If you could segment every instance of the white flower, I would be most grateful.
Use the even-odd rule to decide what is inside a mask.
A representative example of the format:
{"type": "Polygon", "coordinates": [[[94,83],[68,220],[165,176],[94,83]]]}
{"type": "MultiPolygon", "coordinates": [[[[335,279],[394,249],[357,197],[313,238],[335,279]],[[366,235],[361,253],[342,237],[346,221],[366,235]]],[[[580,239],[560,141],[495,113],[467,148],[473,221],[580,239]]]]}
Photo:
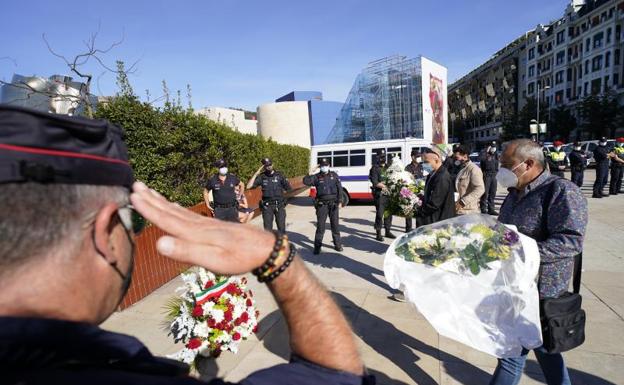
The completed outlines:
{"type": "Polygon", "coordinates": [[[213,309],[215,304],[211,301],[206,301],[202,306],[202,308],[204,312],[204,314],[209,314],[213,309]]]}
{"type": "Polygon", "coordinates": [[[465,236],[453,236],[452,241],[454,245],[455,248],[461,250],[465,249],[468,245],[472,243],[474,241],[470,238],[465,236]]]}
{"type": "Polygon", "coordinates": [[[211,314],[212,318],[218,323],[224,320],[224,311],[217,309],[213,309],[210,314],[211,314]]]}
{"type": "Polygon", "coordinates": [[[205,322],[201,322],[196,324],[193,330],[194,335],[201,338],[208,338],[211,328],[209,328],[205,322]]]}

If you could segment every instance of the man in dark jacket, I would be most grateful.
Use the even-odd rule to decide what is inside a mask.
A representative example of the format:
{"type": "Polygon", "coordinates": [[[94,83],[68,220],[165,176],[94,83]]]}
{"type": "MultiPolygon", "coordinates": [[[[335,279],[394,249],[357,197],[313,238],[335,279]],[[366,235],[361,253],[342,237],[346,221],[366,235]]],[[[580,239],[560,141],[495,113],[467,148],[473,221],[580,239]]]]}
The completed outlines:
{"type": "MultiPolygon", "coordinates": [[[[332,298],[297,255],[293,245],[255,226],[244,226],[201,216],[172,203],[140,183],[135,183],[121,129],[105,121],[64,116],[21,108],[0,105],[0,164],[0,212],[0,292],[0,384],[56,385],[103,384],[162,385],[207,384],[190,376],[188,365],[152,355],[145,345],[132,336],[109,332],[97,327],[114,312],[129,287],[132,275],[137,227],[136,211],[166,234],[154,245],[160,254],[183,264],[202,266],[219,275],[240,275],[259,269],[288,324],[293,358],[291,362],[253,373],[243,380],[243,384],[341,384],[360,385],[363,380],[363,366],[350,326],[332,298]],[[266,277],[269,256],[280,250],[272,274],[266,277]]],[[[222,380],[214,379],[210,385],[225,385],[222,380]]]]}
{"type": "Polygon", "coordinates": [[[387,188],[384,183],[384,178],[383,176],[387,168],[386,159],[386,154],[383,150],[376,155],[375,163],[371,168],[369,172],[369,179],[371,183],[371,188],[373,195],[374,203],[376,211],[374,226],[376,233],[376,240],[380,241],[384,241],[384,237],[382,234],[382,225],[385,230],[385,236],[392,239],[397,237],[391,233],[392,219],[393,219],[392,215],[385,216],[385,210],[389,202],[389,196],[384,194],[384,192],[387,188]]]}
{"type": "Polygon", "coordinates": [[[495,200],[497,189],[497,181],[496,177],[499,167],[499,157],[497,151],[496,142],[492,142],[490,146],[480,155],[480,166],[482,170],[484,178],[485,192],[482,197],[480,204],[482,213],[486,213],[492,215],[499,215],[495,210],[495,200]]]}
{"type": "Polygon", "coordinates": [[[423,159],[424,162],[422,166],[423,170],[429,172],[425,186],[424,197],[422,206],[417,209],[415,214],[420,225],[427,225],[454,217],[455,215],[454,190],[452,179],[446,168],[442,166],[442,154],[440,150],[435,147],[424,152],[423,159]]]}
{"type": "Polygon", "coordinates": [[[584,173],[587,166],[587,157],[584,151],[582,151],[582,147],[579,142],[575,142],[573,150],[569,156],[571,171],[571,181],[577,185],[578,187],[582,187],[584,178],[584,173]]]}
{"type": "Polygon", "coordinates": [[[593,156],[596,163],[596,178],[593,187],[593,198],[602,198],[606,196],[602,193],[604,188],[608,182],[609,160],[611,156],[607,147],[607,139],[604,137],[602,137],[599,142],[599,146],[596,147],[593,152],[593,156]]]}

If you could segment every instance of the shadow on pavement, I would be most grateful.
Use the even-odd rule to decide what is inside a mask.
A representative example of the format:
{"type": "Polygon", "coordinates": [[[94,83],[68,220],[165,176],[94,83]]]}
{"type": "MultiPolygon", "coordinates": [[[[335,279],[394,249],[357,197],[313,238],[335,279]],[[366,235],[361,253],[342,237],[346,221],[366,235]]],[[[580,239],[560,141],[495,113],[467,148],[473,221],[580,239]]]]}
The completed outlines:
{"type": "MultiPolygon", "coordinates": [[[[570,379],[573,384],[594,385],[617,385],[614,383],[609,381],[591,374],[575,369],[568,367],[568,371],[570,376],[570,379]]],[[[544,381],[541,369],[539,365],[536,361],[527,361],[524,374],[529,377],[537,381],[544,381]]]]}

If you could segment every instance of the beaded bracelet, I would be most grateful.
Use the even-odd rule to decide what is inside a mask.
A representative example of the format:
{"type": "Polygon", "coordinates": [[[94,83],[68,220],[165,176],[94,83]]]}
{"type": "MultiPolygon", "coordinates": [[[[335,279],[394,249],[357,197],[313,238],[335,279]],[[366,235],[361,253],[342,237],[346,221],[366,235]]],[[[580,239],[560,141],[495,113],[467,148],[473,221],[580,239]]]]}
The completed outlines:
{"type": "Polygon", "coordinates": [[[295,246],[291,243],[289,243],[289,254],[287,258],[281,266],[267,275],[258,277],[259,282],[264,283],[270,283],[285,271],[295,258],[296,254],[296,250],[295,246]]]}
{"type": "Polygon", "coordinates": [[[277,267],[276,263],[278,259],[282,259],[286,252],[286,248],[288,247],[288,236],[275,231],[272,233],[274,233],[276,240],[272,251],[269,257],[265,263],[258,268],[253,270],[252,273],[259,279],[266,276],[270,275],[277,267]]]}

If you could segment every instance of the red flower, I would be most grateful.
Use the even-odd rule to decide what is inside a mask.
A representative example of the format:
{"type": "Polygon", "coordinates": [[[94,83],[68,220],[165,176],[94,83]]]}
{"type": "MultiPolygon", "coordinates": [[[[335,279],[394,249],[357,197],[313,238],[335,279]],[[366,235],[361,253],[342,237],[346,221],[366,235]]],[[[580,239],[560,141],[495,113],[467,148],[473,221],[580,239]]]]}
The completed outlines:
{"type": "Polygon", "coordinates": [[[211,318],[209,319],[208,319],[207,323],[210,328],[215,328],[217,324],[215,320],[211,318]]]}
{"type": "Polygon", "coordinates": [[[237,331],[232,337],[233,340],[236,341],[240,340],[241,336],[237,331]]]}
{"type": "Polygon", "coordinates": [[[224,312],[224,316],[225,320],[230,321],[232,321],[233,317],[232,311],[230,310],[226,310],[228,311],[224,312]]]}
{"type": "Polygon", "coordinates": [[[193,307],[192,316],[195,317],[199,317],[203,316],[203,310],[201,305],[195,305],[194,309],[193,307]]]}
{"type": "Polygon", "coordinates": [[[200,339],[198,338],[193,338],[189,340],[189,341],[186,345],[187,348],[191,349],[195,349],[200,347],[202,343],[200,339]]]}
{"type": "Polygon", "coordinates": [[[252,332],[253,330],[253,333],[257,333],[259,329],[259,325],[258,324],[253,328],[252,332]]]}
{"type": "Polygon", "coordinates": [[[233,284],[229,284],[227,287],[227,293],[232,295],[236,294],[237,290],[238,290],[236,286],[233,284]]]}
{"type": "Polygon", "coordinates": [[[251,307],[253,304],[253,302],[249,297],[246,302],[246,306],[251,307]]]}
{"type": "Polygon", "coordinates": [[[235,326],[239,326],[242,323],[241,318],[237,318],[234,322],[235,326]]]}
{"type": "Polygon", "coordinates": [[[210,288],[210,287],[214,286],[214,282],[212,281],[207,281],[204,287],[206,289],[210,288]]]}
{"type": "Polygon", "coordinates": [[[249,320],[249,316],[247,312],[244,312],[240,317],[239,319],[243,322],[247,322],[249,320]]]}

